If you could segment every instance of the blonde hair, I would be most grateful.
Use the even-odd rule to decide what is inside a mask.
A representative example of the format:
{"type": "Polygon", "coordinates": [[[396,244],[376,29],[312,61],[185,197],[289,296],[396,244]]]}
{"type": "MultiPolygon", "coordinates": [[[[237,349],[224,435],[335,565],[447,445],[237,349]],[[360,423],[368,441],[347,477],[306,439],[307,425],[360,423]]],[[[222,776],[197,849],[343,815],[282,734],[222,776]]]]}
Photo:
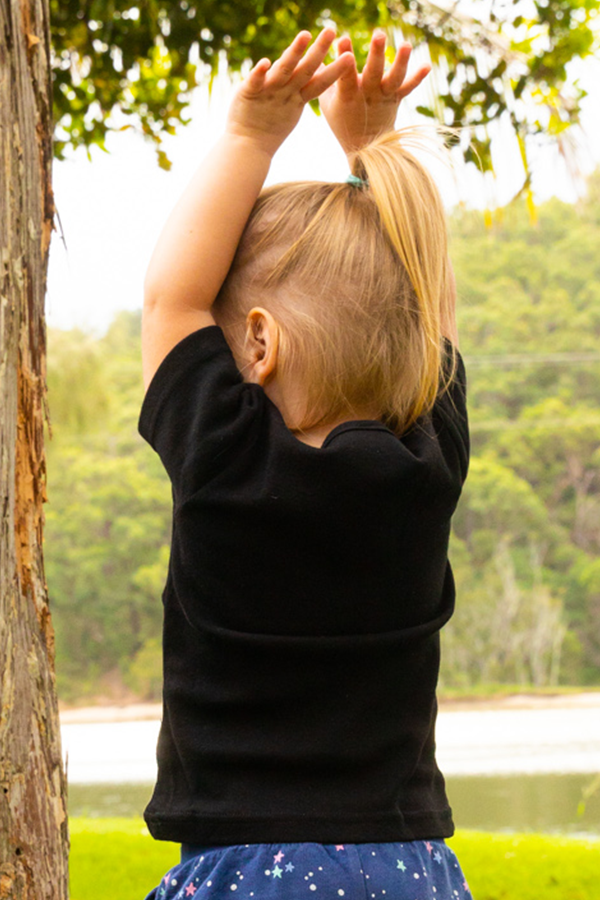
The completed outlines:
{"type": "Polygon", "coordinates": [[[332,423],[361,410],[401,434],[431,408],[442,383],[448,381],[455,363],[451,353],[450,367],[443,368],[441,324],[443,306],[451,291],[444,208],[432,177],[407,147],[429,143],[416,128],[385,134],[352,156],[352,173],[368,182],[368,188],[344,183],[297,182],[277,185],[264,190],[255,204],[231,268],[214,308],[232,347],[241,351],[246,333],[246,315],[256,305],[269,309],[279,327],[278,377],[300,380],[307,400],[301,420],[293,425],[299,430],[332,423]]]}

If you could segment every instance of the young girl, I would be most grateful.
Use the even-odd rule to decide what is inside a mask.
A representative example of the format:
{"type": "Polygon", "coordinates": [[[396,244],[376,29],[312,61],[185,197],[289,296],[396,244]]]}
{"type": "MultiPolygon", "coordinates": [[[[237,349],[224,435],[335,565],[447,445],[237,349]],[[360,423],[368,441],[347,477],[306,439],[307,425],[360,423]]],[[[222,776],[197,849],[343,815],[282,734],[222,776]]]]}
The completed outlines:
{"type": "Polygon", "coordinates": [[[302,31],[277,62],[259,61],[236,94],[225,134],[199,170],[165,227],[152,258],[145,285],[143,348],[146,393],[139,431],[159,454],[172,482],[174,507],[170,567],[164,595],[164,712],[158,747],[159,779],[144,817],[154,838],[182,843],[181,861],[147,899],[226,898],[345,898],[349,900],[452,900],[471,897],[456,857],[442,840],[453,833],[451,813],[435,758],[434,736],[440,629],[453,612],[454,587],[447,555],[450,521],[467,471],[468,439],[462,362],[458,354],[443,209],[432,180],[393,129],[400,100],[427,75],[427,67],[405,80],[410,47],[402,47],[389,71],[384,72],[385,35],[374,33],[365,69],[359,76],[349,38],[340,39],[337,60],[323,65],[335,33],[326,28],[314,42],[302,31]],[[347,183],[293,183],[261,191],[273,155],[298,121],[306,101],[319,96],[325,117],[350,158],[353,175],[347,183]]]}

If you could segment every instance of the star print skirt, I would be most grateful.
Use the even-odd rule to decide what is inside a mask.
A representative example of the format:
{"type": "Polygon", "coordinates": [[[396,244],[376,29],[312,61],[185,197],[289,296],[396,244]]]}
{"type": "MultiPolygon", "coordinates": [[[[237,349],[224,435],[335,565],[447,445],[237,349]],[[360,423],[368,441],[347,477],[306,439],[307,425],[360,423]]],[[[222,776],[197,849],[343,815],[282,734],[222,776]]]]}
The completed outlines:
{"type": "Polygon", "coordinates": [[[148,894],[146,900],[202,900],[307,900],[398,900],[472,900],[468,885],[455,855],[442,839],[399,843],[366,843],[341,845],[309,843],[256,844],[220,847],[196,847],[182,844],[181,863],[166,874],[161,884],[148,894]]]}

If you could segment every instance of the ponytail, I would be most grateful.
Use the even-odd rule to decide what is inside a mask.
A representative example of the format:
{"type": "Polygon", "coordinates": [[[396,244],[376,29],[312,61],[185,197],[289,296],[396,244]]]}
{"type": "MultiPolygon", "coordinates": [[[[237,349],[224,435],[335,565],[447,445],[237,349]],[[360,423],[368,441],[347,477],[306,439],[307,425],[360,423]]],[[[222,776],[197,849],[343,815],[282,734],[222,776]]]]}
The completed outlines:
{"type": "Polygon", "coordinates": [[[353,155],[352,174],[368,184],[379,213],[380,220],[395,251],[406,271],[414,291],[420,327],[422,371],[410,418],[414,420],[432,407],[440,387],[440,380],[445,386],[451,378],[456,364],[453,347],[449,367],[442,364],[442,310],[451,289],[451,275],[448,255],[445,213],[438,190],[430,173],[409,150],[410,146],[439,154],[439,145],[423,130],[410,128],[400,131],[386,133],[353,155]]]}

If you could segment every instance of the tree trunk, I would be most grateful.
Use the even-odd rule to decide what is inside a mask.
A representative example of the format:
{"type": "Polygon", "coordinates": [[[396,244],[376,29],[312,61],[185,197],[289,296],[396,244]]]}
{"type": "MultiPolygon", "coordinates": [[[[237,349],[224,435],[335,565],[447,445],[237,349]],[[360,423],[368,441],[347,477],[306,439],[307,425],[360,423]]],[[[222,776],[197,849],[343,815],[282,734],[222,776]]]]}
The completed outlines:
{"type": "Polygon", "coordinates": [[[51,185],[52,121],[48,0],[0,0],[0,497],[2,504],[0,543],[0,900],[65,900],[68,895],[68,837],[66,807],[66,780],[62,765],[54,670],[54,639],[49,613],[42,554],[43,503],[45,498],[45,463],[43,440],[45,401],[45,345],[44,306],[48,253],[54,212],[51,185]]]}

